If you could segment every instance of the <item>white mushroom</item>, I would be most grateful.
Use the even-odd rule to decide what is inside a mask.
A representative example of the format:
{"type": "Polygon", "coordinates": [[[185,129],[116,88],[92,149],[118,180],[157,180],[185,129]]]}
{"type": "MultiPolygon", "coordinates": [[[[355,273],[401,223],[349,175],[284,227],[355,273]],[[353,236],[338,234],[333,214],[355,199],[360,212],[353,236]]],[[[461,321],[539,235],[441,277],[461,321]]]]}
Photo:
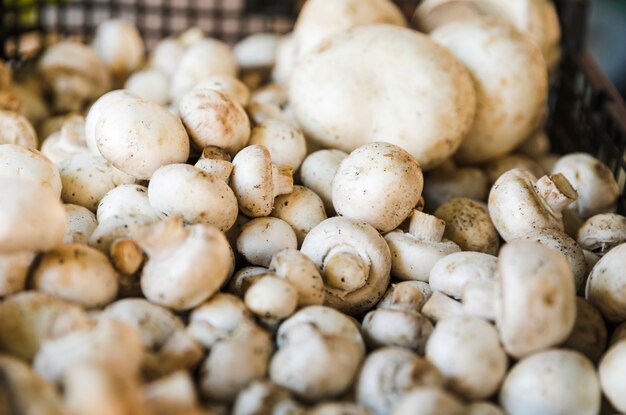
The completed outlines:
{"type": "Polygon", "coordinates": [[[106,222],[114,218],[133,216],[143,216],[154,223],[160,218],[149,203],[148,190],[145,186],[134,184],[125,184],[116,187],[108,192],[99,202],[97,212],[97,219],[99,223],[106,222]]]}
{"type": "Polygon", "coordinates": [[[297,248],[297,239],[295,233],[289,224],[283,220],[271,217],[265,217],[263,218],[256,218],[246,223],[242,228],[237,240],[237,251],[249,262],[254,265],[258,265],[268,267],[274,255],[285,249],[293,249],[297,248]]]}
{"type": "Polygon", "coordinates": [[[591,217],[584,222],[580,228],[577,235],[577,240],[581,247],[600,255],[604,254],[616,246],[626,242],[626,217],[612,213],[600,214],[591,217]]]}
{"type": "Polygon", "coordinates": [[[250,101],[254,103],[266,103],[275,105],[283,109],[289,104],[288,90],[285,86],[277,83],[269,83],[253,91],[250,101]]]}
{"type": "Polygon", "coordinates": [[[145,69],[134,73],[127,79],[124,85],[125,90],[141,98],[155,103],[159,105],[165,105],[170,101],[169,92],[169,82],[167,77],[160,71],[156,69],[145,69]]]}
{"type": "Polygon", "coordinates": [[[170,38],[166,38],[159,41],[151,52],[149,59],[149,66],[161,71],[169,80],[173,76],[185,52],[185,45],[178,39],[170,38]]]}
{"type": "Polygon", "coordinates": [[[27,118],[15,112],[5,111],[0,111],[0,144],[15,144],[37,149],[38,145],[37,135],[33,127],[27,118]]]}
{"type": "Polygon", "coordinates": [[[484,401],[479,401],[469,404],[465,409],[465,415],[505,415],[502,409],[498,406],[490,402],[484,401]]]}
{"type": "Polygon", "coordinates": [[[466,414],[462,404],[458,399],[441,388],[437,387],[421,387],[413,390],[406,394],[393,408],[392,415],[457,415],[466,414]]]}
{"type": "Polygon", "coordinates": [[[253,129],[250,136],[250,145],[258,144],[264,145],[268,150],[274,163],[288,167],[295,171],[299,168],[307,153],[306,142],[303,134],[297,127],[290,123],[277,119],[270,119],[256,125],[253,129]]]}
{"type": "Polygon", "coordinates": [[[291,193],[276,197],[274,203],[274,208],[271,214],[275,217],[283,220],[289,224],[293,229],[296,235],[299,245],[301,245],[307,234],[316,226],[327,218],[323,203],[319,196],[307,187],[295,185],[291,193]]]}
{"type": "Polygon", "coordinates": [[[157,415],[175,415],[183,413],[189,415],[209,415],[213,412],[205,412],[199,408],[197,395],[193,379],[189,373],[182,370],[160,378],[146,385],[142,392],[143,398],[150,414],[157,415]]]}
{"type": "Polygon", "coordinates": [[[624,290],[626,278],[624,271],[626,264],[626,242],[614,248],[605,255],[600,260],[593,268],[588,278],[585,293],[585,298],[592,304],[598,308],[606,320],[613,322],[621,322],[626,320],[626,291],[624,290]]]}
{"type": "Polygon", "coordinates": [[[273,272],[278,277],[286,280],[293,286],[297,293],[299,306],[318,305],[323,303],[325,298],[325,293],[323,280],[317,267],[306,255],[294,249],[284,249],[273,256],[269,265],[269,270],[273,272]]]}
{"type": "Polygon", "coordinates": [[[272,72],[271,77],[274,82],[284,85],[288,85],[290,77],[296,62],[295,42],[293,38],[293,33],[289,32],[279,38],[276,50],[275,63],[272,72]]]}
{"type": "Polygon", "coordinates": [[[119,101],[133,101],[139,97],[126,90],[114,90],[99,97],[90,108],[85,118],[85,125],[84,129],[85,141],[88,149],[93,153],[100,154],[96,141],[96,127],[101,116],[106,113],[106,107],[119,101]]]}
{"type": "Polygon", "coordinates": [[[287,390],[267,380],[259,380],[251,383],[237,395],[232,411],[232,415],[253,415],[258,414],[281,415],[299,415],[304,411],[293,399],[287,390]]]}
{"type": "Polygon", "coordinates": [[[222,231],[230,229],[236,221],[238,211],[236,198],[232,190],[223,180],[196,167],[184,164],[171,164],[160,168],[153,173],[148,188],[148,196],[150,204],[154,210],[162,218],[178,216],[187,224],[206,223],[216,226],[222,231]]]}
{"type": "MultiPolygon", "coordinates": [[[[517,147],[515,151],[520,154],[526,155],[533,159],[537,159],[546,155],[550,153],[551,147],[550,140],[547,134],[543,130],[539,130],[528,137],[521,145],[517,147]]],[[[545,171],[551,171],[549,170],[544,170],[545,171]]]]}
{"type": "Polygon", "coordinates": [[[431,270],[429,276],[429,280],[430,288],[434,291],[440,291],[447,295],[458,299],[462,297],[465,287],[471,283],[483,281],[495,281],[497,257],[491,255],[478,252],[456,252],[446,256],[437,261],[431,270]]]}
{"type": "Polygon", "coordinates": [[[119,19],[110,19],[98,25],[93,42],[94,49],[113,76],[119,82],[123,82],[129,74],[137,70],[142,63],[144,56],[144,44],[138,29],[131,23],[127,21],[119,19]]]}
{"type": "Polygon", "coordinates": [[[598,368],[598,372],[602,390],[609,401],[618,411],[622,412],[626,411],[625,384],[623,381],[623,374],[626,369],[626,342],[622,340],[614,344],[607,352],[602,359],[598,368]]]}
{"type": "Polygon", "coordinates": [[[16,252],[18,253],[6,254],[0,254],[0,297],[7,297],[17,292],[24,290],[30,266],[35,256],[30,252],[16,252]]]}
{"type": "Polygon", "coordinates": [[[499,399],[501,405],[505,412],[511,415],[534,414],[574,414],[593,415],[599,413],[601,400],[600,384],[592,363],[580,353],[564,350],[554,349],[533,354],[519,361],[511,370],[506,377],[501,389],[499,399]]]}
{"type": "Polygon", "coordinates": [[[444,294],[440,291],[434,291],[423,306],[421,310],[422,314],[434,323],[444,320],[459,316],[463,316],[465,312],[461,303],[458,301],[444,294]]]}
{"type": "Polygon", "coordinates": [[[247,106],[250,99],[250,90],[245,84],[233,76],[223,75],[214,75],[205,78],[194,86],[194,89],[208,89],[220,92],[228,96],[243,107],[247,106]]]}
{"type": "Polygon", "coordinates": [[[31,180],[36,183],[51,190],[57,197],[61,195],[61,190],[62,184],[59,172],[53,163],[42,153],[35,149],[15,144],[0,144],[0,178],[19,178],[31,180]]]}
{"type": "Polygon", "coordinates": [[[434,40],[445,47],[460,60],[470,73],[476,86],[477,109],[473,124],[455,155],[456,159],[466,164],[483,162],[503,155],[511,151],[536,129],[544,114],[548,90],[548,74],[546,65],[540,50],[530,39],[507,24],[488,19],[453,22],[438,28],[431,34],[434,40]],[[466,53],[469,49],[473,53],[466,53]]]}
{"type": "Polygon", "coordinates": [[[528,171],[528,172],[537,177],[541,177],[546,173],[540,165],[530,157],[518,154],[509,154],[490,161],[483,167],[487,176],[489,181],[489,185],[493,185],[501,175],[507,171],[515,168],[528,171]]]}
{"type": "Polygon", "coordinates": [[[247,307],[255,314],[261,317],[273,319],[284,319],[293,314],[297,307],[298,303],[298,293],[295,288],[288,280],[279,278],[279,277],[266,274],[260,276],[252,282],[250,286],[245,292],[244,301],[247,307]]]}
{"type": "Polygon", "coordinates": [[[41,152],[47,157],[59,168],[63,161],[77,154],[88,152],[89,150],[86,143],[85,128],[85,117],[73,114],[66,117],[62,124],[61,130],[47,137],[41,146],[41,152]]]}
{"type": "Polygon", "coordinates": [[[303,185],[315,192],[323,201],[326,211],[329,215],[333,215],[335,211],[332,200],[332,182],[342,160],[349,155],[341,150],[328,149],[314,152],[307,156],[301,165],[300,172],[300,177],[303,185]]]}
{"type": "Polygon", "coordinates": [[[233,166],[230,155],[224,150],[215,146],[208,146],[203,149],[201,156],[194,166],[211,174],[226,182],[228,182],[233,169],[233,166]]]}

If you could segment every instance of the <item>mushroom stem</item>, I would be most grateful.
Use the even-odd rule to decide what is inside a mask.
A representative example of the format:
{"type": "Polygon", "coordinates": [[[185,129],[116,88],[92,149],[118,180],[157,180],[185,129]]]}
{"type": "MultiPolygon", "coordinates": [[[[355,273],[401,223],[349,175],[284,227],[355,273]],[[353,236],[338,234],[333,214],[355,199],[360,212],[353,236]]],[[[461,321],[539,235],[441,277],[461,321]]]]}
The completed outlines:
{"type": "Polygon", "coordinates": [[[442,241],[445,229],[445,222],[442,220],[432,215],[422,212],[418,210],[414,210],[410,218],[409,229],[409,233],[418,240],[432,242],[440,242],[442,241]]]}
{"type": "Polygon", "coordinates": [[[280,166],[272,164],[272,170],[273,192],[274,197],[284,194],[290,194],[293,190],[293,182],[292,169],[288,167],[280,166]]]}
{"type": "Polygon", "coordinates": [[[223,181],[228,181],[232,172],[233,168],[232,163],[226,160],[203,158],[198,161],[194,166],[198,168],[217,177],[218,178],[223,181]]]}
{"type": "Polygon", "coordinates": [[[170,220],[164,220],[154,225],[139,230],[135,239],[137,244],[151,257],[156,257],[163,253],[166,255],[184,240],[188,234],[188,230],[183,227],[182,220],[177,217],[170,220]]]}
{"type": "Polygon", "coordinates": [[[554,212],[559,213],[566,207],[578,199],[578,194],[564,175],[560,173],[556,173],[556,174],[544,176],[537,181],[536,184],[538,191],[541,196],[554,212]]]}
{"type": "Polygon", "coordinates": [[[142,266],[144,259],[143,252],[139,246],[132,240],[128,239],[117,239],[112,244],[110,248],[110,255],[112,263],[118,271],[126,275],[133,275],[142,266]]]}
{"type": "Polygon", "coordinates": [[[343,291],[352,292],[362,287],[366,284],[369,273],[369,265],[356,253],[344,247],[340,247],[330,251],[324,261],[324,277],[328,286],[343,291]]]}

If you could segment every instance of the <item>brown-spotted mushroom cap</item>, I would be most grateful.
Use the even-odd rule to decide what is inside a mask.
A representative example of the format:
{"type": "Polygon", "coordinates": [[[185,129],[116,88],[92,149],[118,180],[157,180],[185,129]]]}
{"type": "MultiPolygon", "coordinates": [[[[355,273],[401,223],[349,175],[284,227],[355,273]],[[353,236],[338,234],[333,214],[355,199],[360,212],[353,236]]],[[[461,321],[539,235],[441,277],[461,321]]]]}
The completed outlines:
{"type": "Polygon", "coordinates": [[[437,261],[430,273],[429,278],[430,288],[434,291],[440,291],[447,295],[458,299],[462,297],[463,291],[466,285],[473,282],[495,280],[496,267],[497,257],[488,254],[477,252],[456,252],[446,256],[437,261]]]}
{"type": "Polygon", "coordinates": [[[305,138],[301,131],[294,124],[278,119],[270,119],[256,125],[253,129],[250,136],[250,144],[257,144],[264,145],[270,153],[274,163],[288,167],[295,171],[299,168],[307,153],[307,148],[305,138]]]}
{"type": "Polygon", "coordinates": [[[289,223],[295,232],[299,244],[301,244],[308,233],[316,226],[327,218],[323,203],[320,197],[310,189],[306,187],[296,185],[291,193],[279,196],[275,200],[272,215],[289,223]]]}
{"type": "Polygon", "coordinates": [[[97,146],[96,139],[96,126],[101,116],[106,113],[106,109],[109,105],[118,102],[116,101],[133,100],[139,97],[125,89],[121,89],[108,92],[97,99],[91,106],[85,117],[85,128],[84,126],[85,141],[88,148],[92,153],[99,154],[100,152],[97,146]]]}
{"type": "Polygon", "coordinates": [[[597,214],[591,217],[584,222],[578,231],[577,240],[581,247],[602,256],[616,246],[626,242],[626,217],[613,213],[597,214]]]}
{"type": "Polygon", "coordinates": [[[623,412],[626,411],[626,384],[623,380],[624,369],[626,371],[626,341],[622,340],[611,347],[604,356],[601,361],[598,369],[598,373],[604,395],[608,398],[609,402],[619,411],[623,412]]]}
{"type": "Polygon", "coordinates": [[[341,162],[332,183],[332,194],[333,206],[339,215],[366,222],[382,232],[387,232],[398,227],[409,215],[418,203],[423,187],[423,179],[420,165],[413,156],[398,146],[388,143],[376,142],[360,146],[341,162]]]}
{"type": "Polygon", "coordinates": [[[241,212],[250,217],[257,217],[268,216],[272,211],[275,197],[282,194],[289,194],[293,189],[293,181],[291,169],[273,164],[268,150],[262,145],[252,145],[241,150],[233,159],[233,171],[229,182],[237,198],[241,212]]]}
{"type": "Polygon", "coordinates": [[[250,99],[250,89],[241,81],[234,77],[226,75],[212,75],[204,79],[194,86],[194,89],[208,89],[224,93],[242,106],[245,107],[248,103],[250,99]]]}
{"type": "Polygon", "coordinates": [[[546,172],[538,163],[531,158],[527,156],[519,154],[509,154],[490,161],[483,167],[489,181],[489,186],[493,185],[502,174],[509,170],[516,168],[528,171],[533,175],[537,177],[543,176],[546,172]]]}
{"type": "Polygon", "coordinates": [[[391,257],[389,249],[383,237],[371,226],[364,222],[342,217],[334,217],[323,221],[309,232],[302,245],[301,252],[308,256],[321,269],[326,289],[326,304],[350,314],[359,314],[373,307],[383,295],[389,283],[391,263],[391,257]]]}
{"type": "Polygon", "coordinates": [[[508,24],[490,19],[456,21],[438,28],[430,35],[434,40],[448,49],[467,68],[475,84],[477,108],[472,127],[463,140],[454,157],[463,164],[476,164],[501,156],[511,151],[536,129],[544,114],[548,90],[548,71],[540,50],[528,37],[508,24]]]}

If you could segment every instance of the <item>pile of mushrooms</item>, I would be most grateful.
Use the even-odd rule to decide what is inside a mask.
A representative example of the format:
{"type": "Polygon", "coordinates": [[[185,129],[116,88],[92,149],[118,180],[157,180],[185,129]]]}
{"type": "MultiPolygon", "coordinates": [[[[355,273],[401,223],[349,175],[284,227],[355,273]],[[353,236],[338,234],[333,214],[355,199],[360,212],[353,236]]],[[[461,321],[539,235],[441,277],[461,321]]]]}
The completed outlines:
{"type": "Polygon", "coordinates": [[[10,67],[0,61],[0,413],[32,415],[340,415],[463,415],[590,414],[626,412],[626,218],[618,211],[621,188],[607,165],[588,154],[553,155],[545,128],[549,71],[557,65],[559,28],[548,0],[426,0],[408,17],[390,0],[307,0],[290,34],[255,33],[233,46],[206,36],[196,27],[162,40],[148,52],[136,26],[119,18],[100,25],[90,46],[66,39],[49,47],[39,59],[36,71],[13,77],[10,67]]]}

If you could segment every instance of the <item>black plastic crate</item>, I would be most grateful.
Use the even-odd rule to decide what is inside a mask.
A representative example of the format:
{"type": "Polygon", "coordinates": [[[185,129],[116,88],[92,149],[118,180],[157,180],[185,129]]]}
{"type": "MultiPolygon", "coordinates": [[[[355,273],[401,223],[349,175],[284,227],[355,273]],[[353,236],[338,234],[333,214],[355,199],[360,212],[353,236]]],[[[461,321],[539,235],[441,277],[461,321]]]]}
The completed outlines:
{"type": "MultiPolygon", "coordinates": [[[[0,0],[0,58],[17,64],[34,56],[44,47],[50,35],[76,36],[88,41],[99,23],[111,17],[121,17],[136,23],[150,49],[158,40],[192,26],[198,26],[208,35],[232,43],[249,34],[261,31],[284,33],[290,30],[302,0],[37,0],[0,0]]],[[[555,152],[585,151],[598,157],[611,168],[622,190],[619,202],[619,211],[626,214],[626,197],[623,191],[626,178],[626,106],[615,88],[606,78],[584,47],[589,0],[555,0],[559,13],[563,35],[563,58],[552,87],[548,130],[555,152]]],[[[420,0],[394,0],[410,19],[420,0]]]]}

